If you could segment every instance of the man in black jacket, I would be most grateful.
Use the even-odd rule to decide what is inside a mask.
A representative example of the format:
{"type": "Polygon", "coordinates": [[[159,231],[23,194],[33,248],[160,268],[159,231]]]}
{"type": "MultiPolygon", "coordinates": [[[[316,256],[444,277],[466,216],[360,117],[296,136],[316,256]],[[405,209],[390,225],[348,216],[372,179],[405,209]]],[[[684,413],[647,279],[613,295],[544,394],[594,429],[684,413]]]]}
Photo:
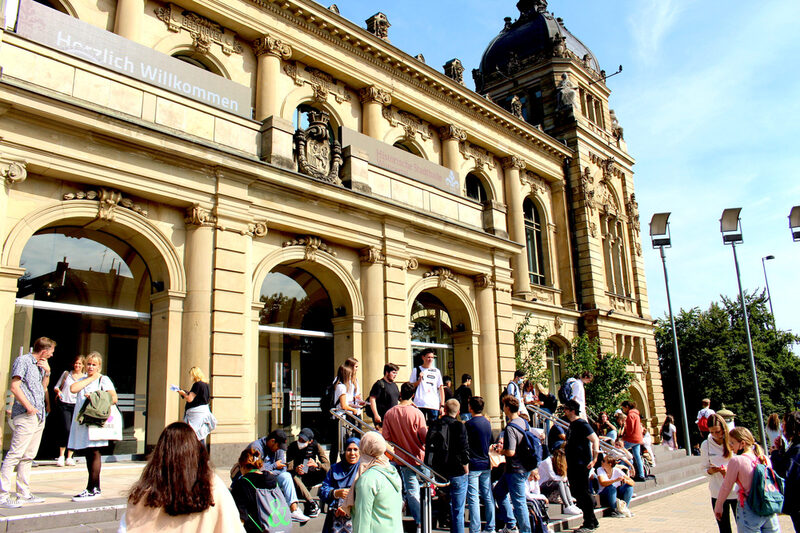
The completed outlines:
{"type": "Polygon", "coordinates": [[[286,453],[288,470],[291,472],[295,486],[299,495],[305,502],[305,515],[312,517],[317,516],[320,512],[318,506],[311,496],[309,489],[323,481],[330,467],[330,463],[327,453],[315,439],[313,430],[309,428],[304,428],[300,432],[296,441],[292,442],[289,446],[286,453]]]}
{"type": "Polygon", "coordinates": [[[426,450],[425,463],[449,480],[451,530],[463,531],[466,496],[468,484],[469,460],[468,442],[466,429],[463,423],[458,419],[460,408],[459,400],[452,399],[445,401],[445,415],[430,424],[426,438],[426,450]]]}

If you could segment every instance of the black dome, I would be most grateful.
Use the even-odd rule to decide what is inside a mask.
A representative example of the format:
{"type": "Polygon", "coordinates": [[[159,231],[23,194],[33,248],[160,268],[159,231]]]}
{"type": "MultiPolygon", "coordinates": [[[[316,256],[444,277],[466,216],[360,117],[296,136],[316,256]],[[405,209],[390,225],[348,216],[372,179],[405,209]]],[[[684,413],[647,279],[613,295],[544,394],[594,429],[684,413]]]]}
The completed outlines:
{"type": "Polygon", "coordinates": [[[589,55],[587,66],[599,72],[600,68],[594,54],[576,37],[565,28],[562,21],[546,11],[547,2],[543,0],[520,0],[517,5],[520,11],[520,18],[511,24],[510,18],[506,18],[506,25],[499,35],[490,42],[483,55],[476,79],[479,93],[483,89],[481,80],[489,78],[499,70],[505,76],[512,74],[517,65],[521,66],[528,62],[537,63],[547,57],[553,57],[554,37],[562,35],[566,49],[582,60],[589,55]]]}

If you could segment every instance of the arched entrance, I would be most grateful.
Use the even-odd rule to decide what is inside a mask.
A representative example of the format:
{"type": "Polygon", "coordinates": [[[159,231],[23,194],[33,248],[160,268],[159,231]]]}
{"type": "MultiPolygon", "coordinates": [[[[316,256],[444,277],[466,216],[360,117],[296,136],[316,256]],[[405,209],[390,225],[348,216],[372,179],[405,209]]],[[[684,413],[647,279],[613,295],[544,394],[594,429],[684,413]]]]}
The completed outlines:
{"type": "Polygon", "coordinates": [[[411,312],[411,344],[413,355],[413,366],[419,366],[421,362],[419,354],[423,349],[430,348],[434,349],[436,353],[436,359],[435,364],[444,376],[450,376],[455,381],[455,358],[453,334],[457,325],[452,324],[452,319],[445,305],[436,296],[429,292],[421,292],[413,302],[411,312]]]}

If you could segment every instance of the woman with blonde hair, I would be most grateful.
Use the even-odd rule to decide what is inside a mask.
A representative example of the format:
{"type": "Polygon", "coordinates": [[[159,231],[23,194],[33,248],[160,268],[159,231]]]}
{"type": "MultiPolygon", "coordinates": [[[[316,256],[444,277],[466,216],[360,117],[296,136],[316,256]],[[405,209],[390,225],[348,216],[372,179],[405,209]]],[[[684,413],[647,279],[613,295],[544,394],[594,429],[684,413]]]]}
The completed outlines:
{"type": "MultiPolygon", "coordinates": [[[[727,426],[723,418],[718,413],[707,417],[709,436],[700,446],[700,456],[706,458],[704,469],[709,478],[709,488],[711,495],[712,510],[716,506],[717,500],[727,469],[728,462],[733,455],[730,445],[727,426]]],[[[723,511],[722,518],[717,523],[720,533],[732,533],[730,515],[735,513],[738,488],[734,483],[727,498],[723,503],[723,511]]]]}
{"type": "Polygon", "coordinates": [[[731,450],[735,455],[729,460],[726,473],[719,492],[715,506],[715,515],[718,521],[723,518],[723,507],[734,484],[739,484],[739,493],[737,513],[737,525],[739,533],[780,533],[777,515],[761,516],[755,513],[750,507],[747,500],[752,486],[754,470],[759,463],[767,465],[768,460],[748,429],[743,427],[736,427],[729,432],[731,450]]]}
{"type": "Polygon", "coordinates": [[[105,440],[90,440],[88,426],[77,422],[78,417],[87,397],[92,393],[98,391],[108,391],[113,404],[117,403],[118,397],[112,382],[109,378],[101,373],[102,367],[102,357],[99,352],[93,351],[85,357],[84,362],[87,373],[85,377],[70,385],[70,391],[76,395],[76,404],[67,447],[77,451],[82,451],[86,459],[88,474],[87,488],[79,494],[73,497],[73,501],[82,501],[97,498],[100,494],[101,448],[108,446],[109,442],[105,440]]]}
{"type": "Polygon", "coordinates": [[[75,466],[76,463],[73,457],[74,450],[67,447],[76,401],[76,395],[70,391],[70,386],[77,381],[85,377],[84,368],[84,355],[76,355],[72,361],[72,366],[71,370],[65,370],[62,374],[54,387],[58,407],[61,414],[62,429],[62,433],[59,440],[59,448],[60,454],[57,460],[57,466],[61,467],[65,466],[75,466]]]}
{"type": "Polygon", "coordinates": [[[199,441],[204,442],[209,433],[215,429],[216,425],[216,419],[211,412],[209,407],[210,393],[210,388],[204,373],[200,368],[195,366],[191,368],[189,372],[194,384],[188,392],[182,389],[177,391],[180,396],[187,402],[185,410],[184,421],[193,428],[199,441]]]}
{"type": "MultiPolygon", "coordinates": [[[[332,408],[339,414],[343,415],[349,413],[354,417],[360,417],[361,411],[360,399],[355,395],[358,388],[355,372],[358,367],[358,362],[353,358],[349,358],[338,369],[333,395],[333,404],[332,408]]],[[[334,419],[333,424],[336,429],[333,433],[334,437],[331,447],[331,462],[338,462],[341,458],[339,454],[340,441],[344,441],[349,437],[349,433],[342,427],[343,435],[339,435],[339,427],[338,420],[334,419]]]]}

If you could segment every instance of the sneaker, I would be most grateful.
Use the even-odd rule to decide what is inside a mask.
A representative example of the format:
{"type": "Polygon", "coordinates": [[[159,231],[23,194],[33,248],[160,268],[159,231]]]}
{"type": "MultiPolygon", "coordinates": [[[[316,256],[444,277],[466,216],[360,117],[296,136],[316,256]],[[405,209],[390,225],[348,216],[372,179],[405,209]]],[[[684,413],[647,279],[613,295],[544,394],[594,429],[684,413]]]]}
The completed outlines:
{"type": "Polygon", "coordinates": [[[626,515],[618,511],[615,510],[610,513],[609,517],[614,518],[624,518],[625,516],[626,515]]]}
{"type": "Polygon", "coordinates": [[[568,515],[580,515],[583,513],[581,509],[575,505],[571,505],[566,507],[563,509],[563,514],[568,515]]]}
{"type": "Polygon", "coordinates": [[[59,456],[56,462],[56,466],[59,467],[64,467],[65,465],[65,459],[63,456],[59,456]]]}
{"type": "Polygon", "coordinates": [[[76,466],[77,463],[76,462],[74,458],[67,458],[65,462],[65,465],[68,466],[76,466]]]}
{"type": "Polygon", "coordinates": [[[16,499],[18,498],[9,497],[1,501],[0,502],[0,508],[9,509],[19,508],[23,505],[16,499]]]}
{"type": "Polygon", "coordinates": [[[25,504],[29,504],[44,503],[45,499],[41,497],[35,496],[34,494],[30,494],[28,497],[18,496],[19,503],[25,504]]]}
{"type": "Polygon", "coordinates": [[[304,523],[310,520],[310,518],[303,513],[298,509],[292,512],[291,513],[291,520],[296,522],[303,523],[304,523]]]}
{"type": "Polygon", "coordinates": [[[308,509],[305,514],[311,518],[313,518],[318,517],[320,513],[320,509],[316,502],[311,501],[308,505],[308,509]]]}
{"type": "Polygon", "coordinates": [[[595,531],[598,527],[598,525],[597,525],[593,527],[583,526],[573,532],[574,533],[589,533],[595,531]]]}
{"type": "Polygon", "coordinates": [[[101,496],[101,490],[98,488],[100,487],[97,487],[93,489],[93,495],[98,497],[101,496]]]}
{"type": "Polygon", "coordinates": [[[89,500],[96,498],[99,494],[99,492],[89,491],[85,489],[80,494],[76,495],[72,499],[72,501],[77,502],[89,500]]]}
{"type": "Polygon", "coordinates": [[[501,529],[501,533],[519,533],[519,531],[517,527],[509,528],[511,527],[506,526],[502,531],[501,529]]]}

